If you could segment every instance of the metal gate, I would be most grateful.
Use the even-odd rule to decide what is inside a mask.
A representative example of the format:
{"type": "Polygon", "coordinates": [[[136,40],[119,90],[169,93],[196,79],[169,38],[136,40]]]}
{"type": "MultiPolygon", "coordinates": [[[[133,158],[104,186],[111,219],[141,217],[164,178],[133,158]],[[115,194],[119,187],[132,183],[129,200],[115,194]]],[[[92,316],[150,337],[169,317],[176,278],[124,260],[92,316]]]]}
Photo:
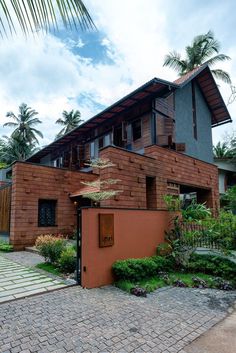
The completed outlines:
{"type": "Polygon", "coordinates": [[[0,234],[9,234],[10,232],[10,218],[11,198],[11,185],[7,185],[0,188],[0,234]]]}

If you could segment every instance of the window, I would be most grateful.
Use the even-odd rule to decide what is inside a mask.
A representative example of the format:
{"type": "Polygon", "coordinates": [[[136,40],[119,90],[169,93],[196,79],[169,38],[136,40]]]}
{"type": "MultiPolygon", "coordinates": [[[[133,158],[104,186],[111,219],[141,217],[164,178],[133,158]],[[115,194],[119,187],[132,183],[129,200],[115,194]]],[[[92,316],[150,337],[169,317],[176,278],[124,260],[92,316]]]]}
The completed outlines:
{"type": "Polygon", "coordinates": [[[104,138],[102,137],[100,138],[99,139],[99,150],[103,148],[104,146],[104,138]]]}
{"type": "Polygon", "coordinates": [[[139,119],[135,121],[132,124],[132,131],[133,141],[137,140],[137,139],[141,138],[141,119],[139,119]]]}
{"type": "Polygon", "coordinates": [[[194,138],[197,139],[197,123],[196,106],[195,89],[194,81],[192,81],[192,105],[193,121],[193,130],[194,138]]]}
{"type": "Polygon", "coordinates": [[[63,158],[62,157],[58,157],[58,158],[52,161],[53,166],[59,168],[63,167],[63,158]]]}
{"type": "Polygon", "coordinates": [[[57,201],[55,200],[50,200],[40,199],[38,202],[38,226],[41,227],[45,227],[56,226],[56,209],[57,201]]]}

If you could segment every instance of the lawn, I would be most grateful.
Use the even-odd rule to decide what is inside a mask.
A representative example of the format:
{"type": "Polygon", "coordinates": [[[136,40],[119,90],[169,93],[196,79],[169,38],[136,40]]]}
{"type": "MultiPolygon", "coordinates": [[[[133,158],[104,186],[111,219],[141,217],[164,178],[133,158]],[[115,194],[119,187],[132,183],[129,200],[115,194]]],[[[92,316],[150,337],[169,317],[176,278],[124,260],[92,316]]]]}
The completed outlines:
{"type": "Polygon", "coordinates": [[[57,276],[62,276],[62,274],[56,266],[50,263],[40,263],[35,266],[35,267],[43,270],[57,276]]]}

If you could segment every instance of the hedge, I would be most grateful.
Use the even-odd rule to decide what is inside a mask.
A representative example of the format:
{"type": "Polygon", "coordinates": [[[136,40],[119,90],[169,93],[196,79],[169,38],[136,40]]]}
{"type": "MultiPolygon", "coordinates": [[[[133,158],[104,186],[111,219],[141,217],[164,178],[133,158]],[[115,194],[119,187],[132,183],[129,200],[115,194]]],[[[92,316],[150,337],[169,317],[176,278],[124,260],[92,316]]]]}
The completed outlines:
{"type": "Polygon", "coordinates": [[[143,258],[135,259],[120,260],[115,262],[112,267],[113,272],[115,276],[116,280],[124,280],[137,281],[154,276],[160,271],[169,271],[173,269],[174,265],[174,260],[159,256],[154,256],[152,257],[147,257],[143,258]]]}

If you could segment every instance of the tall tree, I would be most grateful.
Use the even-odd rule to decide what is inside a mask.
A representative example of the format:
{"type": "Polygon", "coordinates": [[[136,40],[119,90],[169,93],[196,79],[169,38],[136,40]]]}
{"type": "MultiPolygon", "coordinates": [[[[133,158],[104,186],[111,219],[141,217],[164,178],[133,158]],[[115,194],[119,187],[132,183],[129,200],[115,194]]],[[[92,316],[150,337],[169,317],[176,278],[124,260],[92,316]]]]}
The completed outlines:
{"type": "Polygon", "coordinates": [[[38,145],[38,141],[37,136],[43,138],[43,133],[34,127],[42,122],[39,119],[34,116],[38,115],[38,113],[33,109],[32,108],[27,106],[27,104],[23,103],[19,106],[19,113],[17,116],[12,112],[8,112],[5,116],[10,118],[14,121],[7,122],[2,126],[6,126],[14,128],[14,130],[11,136],[15,136],[19,135],[22,140],[26,143],[30,145],[31,144],[37,143],[38,145]]]}
{"type": "Polygon", "coordinates": [[[13,163],[15,161],[22,161],[29,157],[34,153],[38,150],[37,149],[34,142],[34,144],[32,144],[26,143],[22,136],[18,135],[12,135],[11,137],[3,136],[0,140],[0,161],[9,164],[13,163]]]}
{"type": "Polygon", "coordinates": [[[80,125],[83,121],[81,118],[81,113],[77,110],[72,110],[69,112],[68,112],[64,110],[62,114],[63,118],[59,118],[56,122],[56,124],[63,126],[63,128],[58,134],[56,137],[57,138],[61,137],[80,125]]]}
{"type": "MultiPolygon", "coordinates": [[[[170,52],[165,58],[163,66],[168,66],[172,68],[178,72],[180,76],[184,75],[195,68],[207,63],[209,66],[211,68],[216,64],[231,59],[229,56],[220,53],[220,43],[215,37],[213,31],[209,31],[205,34],[202,34],[194,37],[192,44],[187,46],[185,49],[185,59],[183,59],[179,53],[175,51],[170,52]]],[[[230,75],[225,71],[221,69],[211,69],[211,71],[215,78],[219,79],[231,85],[230,75]]]]}
{"type": "Polygon", "coordinates": [[[65,28],[76,29],[76,31],[79,27],[83,30],[85,29],[96,28],[89,13],[82,0],[16,0],[0,0],[0,36],[4,37],[17,32],[17,25],[25,35],[31,32],[37,32],[40,28],[47,32],[58,29],[58,23],[61,21],[65,28]]]}

